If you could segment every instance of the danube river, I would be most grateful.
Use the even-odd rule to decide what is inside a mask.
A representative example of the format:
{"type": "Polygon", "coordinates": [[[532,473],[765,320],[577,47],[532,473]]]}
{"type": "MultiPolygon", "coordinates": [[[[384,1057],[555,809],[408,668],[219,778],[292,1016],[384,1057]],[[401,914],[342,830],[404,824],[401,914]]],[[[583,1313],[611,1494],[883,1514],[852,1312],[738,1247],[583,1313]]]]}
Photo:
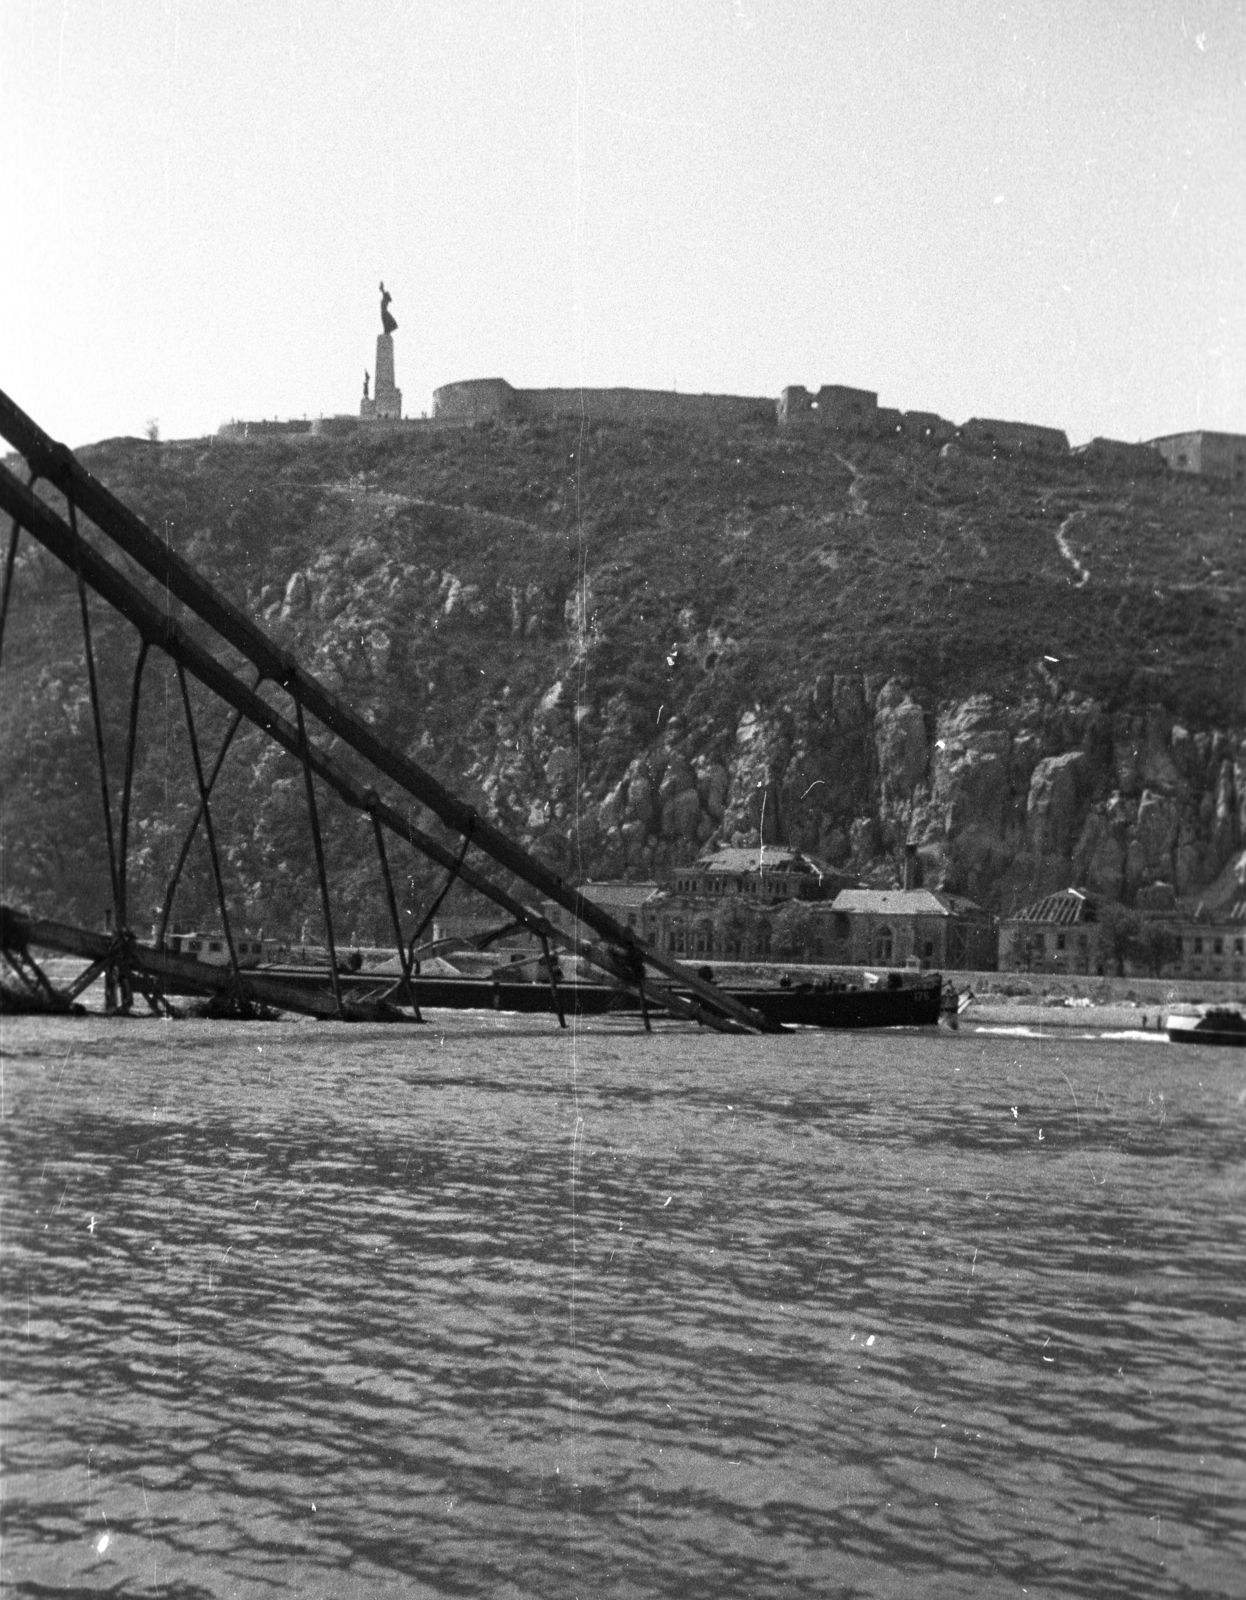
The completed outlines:
{"type": "Polygon", "coordinates": [[[3,1594],[350,1597],[933,1596],[1242,1597],[1246,1581],[1246,1052],[1169,1046],[1159,1038],[1011,1037],[970,1032],[741,1038],[604,1020],[563,1035],[547,1018],[435,1017],[423,1028],[6,1018],[2,1030],[3,1594]]]}

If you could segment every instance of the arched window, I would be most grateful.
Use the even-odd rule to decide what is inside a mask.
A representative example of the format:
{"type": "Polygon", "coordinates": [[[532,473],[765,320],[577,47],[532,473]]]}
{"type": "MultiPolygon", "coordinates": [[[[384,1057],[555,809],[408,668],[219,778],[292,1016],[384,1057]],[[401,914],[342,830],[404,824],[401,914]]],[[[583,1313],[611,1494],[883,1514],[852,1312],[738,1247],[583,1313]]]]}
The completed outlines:
{"type": "Polygon", "coordinates": [[[884,925],[876,930],[873,943],[873,960],[879,964],[888,964],[892,961],[893,945],[893,938],[892,931],[889,927],[884,925]]]}

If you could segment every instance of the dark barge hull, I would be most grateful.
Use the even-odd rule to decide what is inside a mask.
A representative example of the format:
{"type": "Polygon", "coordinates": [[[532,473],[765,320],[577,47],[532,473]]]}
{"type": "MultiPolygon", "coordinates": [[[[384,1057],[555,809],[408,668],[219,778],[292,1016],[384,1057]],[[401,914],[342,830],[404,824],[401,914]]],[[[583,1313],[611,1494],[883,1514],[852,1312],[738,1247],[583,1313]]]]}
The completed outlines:
{"type": "MultiPolygon", "coordinates": [[[[720,992],[758,1013],[773,1025],[849,1029],[932,1026],[938,1022],[942,1001],[942,978],[934,973],[910,980],[892,973],[887,984],[872,988],[829,987],[811,984],[772,987],[723,985],[720,992]]],[[[547,982],[416,974],[412,987],[419,1007],[548,1015],[561,1009],[572,1016],[637,1015],[641,1008],[637,994],[613,982],[560,982],[557,998],[547,982]]],[[[303,966],[245,967],[240,980],[249,1003],[275,1010],[291,1010],[331,1020],[340,1014],[329,969],[303,966]]],[[[30,944],[79,957],[92,964],[84,980],[88,982],[114,953],[113,936],[25,916],[5,910],[0,922],[6,954],[20,956],[30,944]]],[[[131,969],[157,983],[161,993],[196,996],[230,1002],[235,986],[230,970],[130,942],[128,952],[131,969]]],[[[405,983],[396,973],[355,971],[338,973],[343,1012],[351,1020],[410,1021],[405,983]]],[[[0,1009],[26,1008],[30,997],[15,995],[10,1007],[7,988],[0,1009]]],[[[672,1008],[689,996],[675,986],[671,995],[672,1008]]],[[[667,1014],[651,1000],[649,1010],[655,1016],[667,1014]]]]}
{"type": "Polygon", "coordinates": [[[773,1021],[786,1025],[799,1025],[838,1029],[862,1029],[937,1025],[941,1010],[943,987],[941,976],[933,975],[928,979],[892,988],[823,990],[818,988],[730,989],[733,995],[773,1021]]]}
{"type": "MultiPolygon", "coordinates": [[[[780,1025],[852,1030],[891,1027],[933,1026],[938,1023],[942,999],[942,978],[934,974],[928,979],[894,988],[858,989],[826,989],[813,987],[767,988],[724,986],[724,992],[780,1025]]],[[[547,1014],[556,1009],[549,984],[441,976],[417,977],[414,986],[420,1007],[547,1014]]],[[[612,984],[562,983],[559,989],[567,1015],[594,1016],[612,1013],[636,1015],[640,1007],[635,995],[612,984]]],[[[285,982],[292,980],[288,969],[280,975],[285,982]]]]}

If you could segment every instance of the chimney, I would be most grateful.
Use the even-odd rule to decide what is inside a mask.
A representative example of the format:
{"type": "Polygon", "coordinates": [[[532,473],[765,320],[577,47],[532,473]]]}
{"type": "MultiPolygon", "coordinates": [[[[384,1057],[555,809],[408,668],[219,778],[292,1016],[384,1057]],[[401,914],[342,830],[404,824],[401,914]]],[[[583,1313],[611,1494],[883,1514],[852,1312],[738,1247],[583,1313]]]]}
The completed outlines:
{"type": "Polygon", "coordinates": [[[903,887],[905,891],[916,889],[919,885],[920,870],[917,854],[917,846],[915,842],[908,842],[905,846],[903,873],[903,887]]]}

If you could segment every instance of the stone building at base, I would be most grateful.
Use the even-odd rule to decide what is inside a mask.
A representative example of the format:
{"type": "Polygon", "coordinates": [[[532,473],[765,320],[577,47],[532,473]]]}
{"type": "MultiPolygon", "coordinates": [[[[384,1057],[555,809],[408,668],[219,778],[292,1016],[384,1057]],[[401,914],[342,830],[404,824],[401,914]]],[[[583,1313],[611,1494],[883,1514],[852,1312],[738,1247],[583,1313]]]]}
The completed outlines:
{"type": "Polygon", "coordinates": [[[1084,891],[1072,889],[1046,897],[999,921],[998,958],[999,970],[1088,975],[1103,972],[1105,959],[1096,901],[1084,891]]]}
{"type": "Polygon", "coordinates": [[[1187,924],[1175,931],[1180,944],[1180,956],[1176,974],[1185,977],[1205,977],[1214,981],[1241,982],[1246,976],[1246,899],[1232,909],[1228,917],[1204,923],[1187,924]]]}
{"type": "Polygon", "coordinates": [[[996,935],[991,916],[969,899],[939,890],[912,888],[884,890],[850,889],[840,892],[830,906],[829,961],[839,964],[884,967],[920,966],[924,970],[991,970],[996,964],[996,935]]]}

